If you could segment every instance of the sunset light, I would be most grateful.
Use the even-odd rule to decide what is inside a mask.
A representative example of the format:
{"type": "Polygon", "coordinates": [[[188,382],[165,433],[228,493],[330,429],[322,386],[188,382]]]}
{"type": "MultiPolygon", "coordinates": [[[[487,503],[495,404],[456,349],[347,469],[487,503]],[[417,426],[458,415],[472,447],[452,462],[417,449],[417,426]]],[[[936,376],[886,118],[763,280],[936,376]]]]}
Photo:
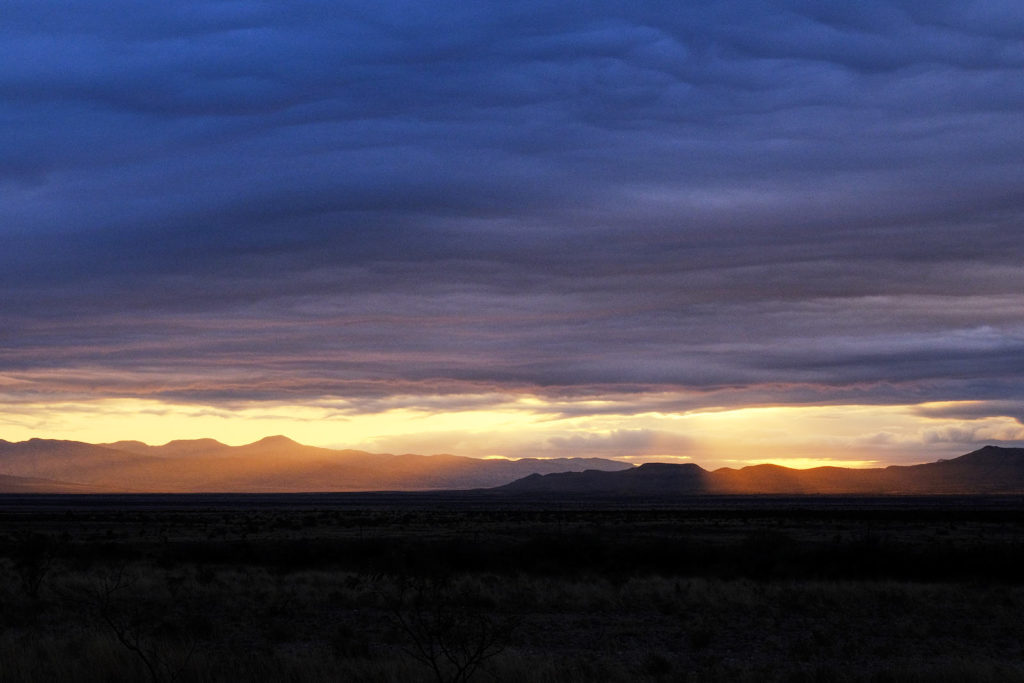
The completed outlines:
{"type": "Polygon", "coordinates": [[[374,452],[517,458],[599,457],[635,464],[659,460],[713,467],[769,462],[881,467],[954,457],[987,445],[1024,446],[1024,300],[1021,106],[1016,11],[972,3],[898,10],[716,3],[619,11],[503,8],[312,5],[287,17],[271,3],[186,2],[187,9],[147,7],[122,24],[117,1],[93,12],[55,0],[44,7],[18,1],[5,14],[2,120],[10,142],[0,155],[0,317],[0,439],[159,443],[207,438],[238,447],[277,433],[311,446],[374,452]]]}
{"type": "Polygon", "coordinates": [[[44,404],[3,405],[3,427],[7,440],[16,441],[35,437],[79,440],[95,444],[128,439],[156,445],[183,438],[209,437],[230,445],[244,445],[266,435],[283,434],[307,445],[395,453],[448,453],[478,457],[604,457],[631,462],[695,462],[708,467],[733,467],[769,462],[800,468],[828,465],[863,467],[924,462],[961,453],[965,438],[1005,443],[1024,439],[1024,428],[1012,417],[989,417],[967,420],[939,415],[973,410],[977,404],[948,402],[901,406],[836,405],[759,407],[673,412],[657,411],[628,414],[626,405],[601,402],[601,410],[589,415],[595,402],[487,395],[446,398],[476,409],[456,408],[440,412],[424,407],[384,408],[376,412],[361,412],[359,405],[337,400],[295,405],[260,401],[220,408],[142,399],[122,399],[44,404]]]}
{"type": "Polygon", "coordinates": [[[423,0],[0,0],[0,683],[305,683],[638,683],[750,681],[1024,681],[1024,75],[1024,2],[1007,0],[711,0],[666,2],[423,0]]]}

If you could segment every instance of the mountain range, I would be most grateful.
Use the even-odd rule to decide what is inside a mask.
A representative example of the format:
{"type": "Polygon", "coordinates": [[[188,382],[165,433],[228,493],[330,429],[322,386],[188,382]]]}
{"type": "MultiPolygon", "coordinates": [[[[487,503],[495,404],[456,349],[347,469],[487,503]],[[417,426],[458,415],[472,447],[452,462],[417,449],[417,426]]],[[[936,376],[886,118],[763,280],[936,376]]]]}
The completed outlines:
{"type": "Polygon", "coordinates": [[[768,464],[750,466],[739,469],[725,468],[709,471],[694,464],[651,463],[615,472],[598,471],[534,474],[496,489],[507,494],[626,496],[658,496],[716,494],[965,494],[1024,493],[1024,448],[1006,448],[987,446],[957,458],[918,465],[865,469],[826,467],[794,469],[768,464]]]}
{"type": "Polygon", "coordinates": [[[381,454],[352,450],[337,450],[303,445],[282,436],[272,436],[244,446],[229,446],[212,439],[179,440],[155,447],[136,441],[91,444],[75,441],[36,439],[20,442],[0,441],[0,492],[286,492],[465,489],[495,487],[534,473],[621,469],[633,466],[619,461],[596,458],[518,459],[483,459],[449,455],[381,454]]]}
{"type": "Polygon", "coordinates": [[[954,459],[918,465],[865,469],[822,467],[802,470],[767,464],[709,471],[695,464],[650,463],[638,466],[614,460],[597,458],[566,458],[482,459],[451,455],[380,454],[354,450],[339,450],[302,445],[283,436],[273,436],[242,446],[230,446],[211,439],[179,440],[155,447],[136,441],[91,444],[74,441],[36,439],[20,442],[0,441],[0,493],[227,492],[285,492],[491,489],[502,495],[605,496],[660,496],[710,494],[931,494],[1024,493],[1024,448],[985,447],[954,459]]]}

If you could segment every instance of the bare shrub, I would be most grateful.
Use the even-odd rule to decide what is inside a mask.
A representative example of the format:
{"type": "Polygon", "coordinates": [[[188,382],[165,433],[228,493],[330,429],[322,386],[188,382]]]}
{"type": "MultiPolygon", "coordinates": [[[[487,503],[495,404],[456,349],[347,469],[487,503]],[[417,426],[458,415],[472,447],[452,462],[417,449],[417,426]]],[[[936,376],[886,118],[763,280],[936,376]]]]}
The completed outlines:
{"type": "Polygon", "coordinates": [[[446,578],[400,577],[397,581],[394,594],[390,599],[390,614],[394,624],[407,640],[404,651],[417,661],[429,667],[438,683],[467,683],[486,662],[501,653],[506,647],[516,627],[513,617],[492,614],[483,595],[465,583],[457,584],[446,578]]]}
{"type": "Polygon", "coordinates": [[[189,601],[177,596],[175,600],[161,601],[154,594],[154,586],[142,586],[139,575],[126,570],[123,565],[96,576],[86,594],[86,605],[98,622],[105,626],[121,645],[134,655],[144,667],[153,683],[170,683],[176,680],[188,665],[198,645],[195,629],[191,623],[189,601]]]}

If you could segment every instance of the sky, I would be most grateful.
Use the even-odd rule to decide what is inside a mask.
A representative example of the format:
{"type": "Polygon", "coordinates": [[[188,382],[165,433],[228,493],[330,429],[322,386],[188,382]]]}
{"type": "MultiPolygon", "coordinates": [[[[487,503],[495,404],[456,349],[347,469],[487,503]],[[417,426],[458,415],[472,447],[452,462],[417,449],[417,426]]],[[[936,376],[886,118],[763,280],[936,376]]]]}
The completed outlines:
{"type": "Polygon", "coordinates": [[[308,444],[379,451],[518,457],[581,455],[728,465],[761,462],[867,465],[930,461],[989,444],[1024,445],[1024,7],[1011,0],[639,2],[452,2],[0,0],[0,439],[63,438],[95,442],[210,437],[238,445],[278,432],[308,444]]]}

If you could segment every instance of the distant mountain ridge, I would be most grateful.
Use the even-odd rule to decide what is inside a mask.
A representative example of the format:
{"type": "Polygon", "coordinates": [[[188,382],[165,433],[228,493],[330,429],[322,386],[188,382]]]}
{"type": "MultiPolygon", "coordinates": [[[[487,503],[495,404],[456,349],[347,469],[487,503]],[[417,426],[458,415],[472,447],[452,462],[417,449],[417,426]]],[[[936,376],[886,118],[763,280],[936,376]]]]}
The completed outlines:
{"type": "Polygon", "coordinates": [[[618,461],[596,458],[526,459],[481,459],[450,455],[379,454],[353,450],[339,450],[302,445],[284,436],[271,436],[243,446],[230,446],[211,439],[177,440],[157,447],[130,440],[95,445],[76,441],[36,439],[20,442],[0,441],[0,492],[64,492],[279,492],[468,489],[495,487],[531,474],[593,469],[624,469],[632,466],[618,461]]]}
{"type": "Polygon", "coordinates": [[[450,455],[383,454],[306,446],[280,435],[239,446],[230,446],[211,439],[177,440],[155,447],[134,440],[100,444],[42,439],[14,442],[0,440],[0,492],[86,493],[91,492],[276,492],[491,489],[499,494],[633,496],[658,496],[716,494],[933,494],[1024,493],[1024,449],[988,446],[954,459],[917,465],[867,469],[824,467],[800,470],[768,464],[708,471],[695,464],[648,463],[637,467],[618,461],[596,458],[519,459],[481,459],[450,455]]]}
{"type": "Polygon", "coordinates": [[[868,469],[826,467],[798,470],[770,464],[708,471],[695,464],[648,463],[632,469],[612,472],[600,471],[570,472],[544,475],[534,474],[496,489],[507,494],[630,496],[660,496],[714,494],[971,494],[1024,493],[1024,448],[985,447],[954,459],[916,465],[868,469]]]}

